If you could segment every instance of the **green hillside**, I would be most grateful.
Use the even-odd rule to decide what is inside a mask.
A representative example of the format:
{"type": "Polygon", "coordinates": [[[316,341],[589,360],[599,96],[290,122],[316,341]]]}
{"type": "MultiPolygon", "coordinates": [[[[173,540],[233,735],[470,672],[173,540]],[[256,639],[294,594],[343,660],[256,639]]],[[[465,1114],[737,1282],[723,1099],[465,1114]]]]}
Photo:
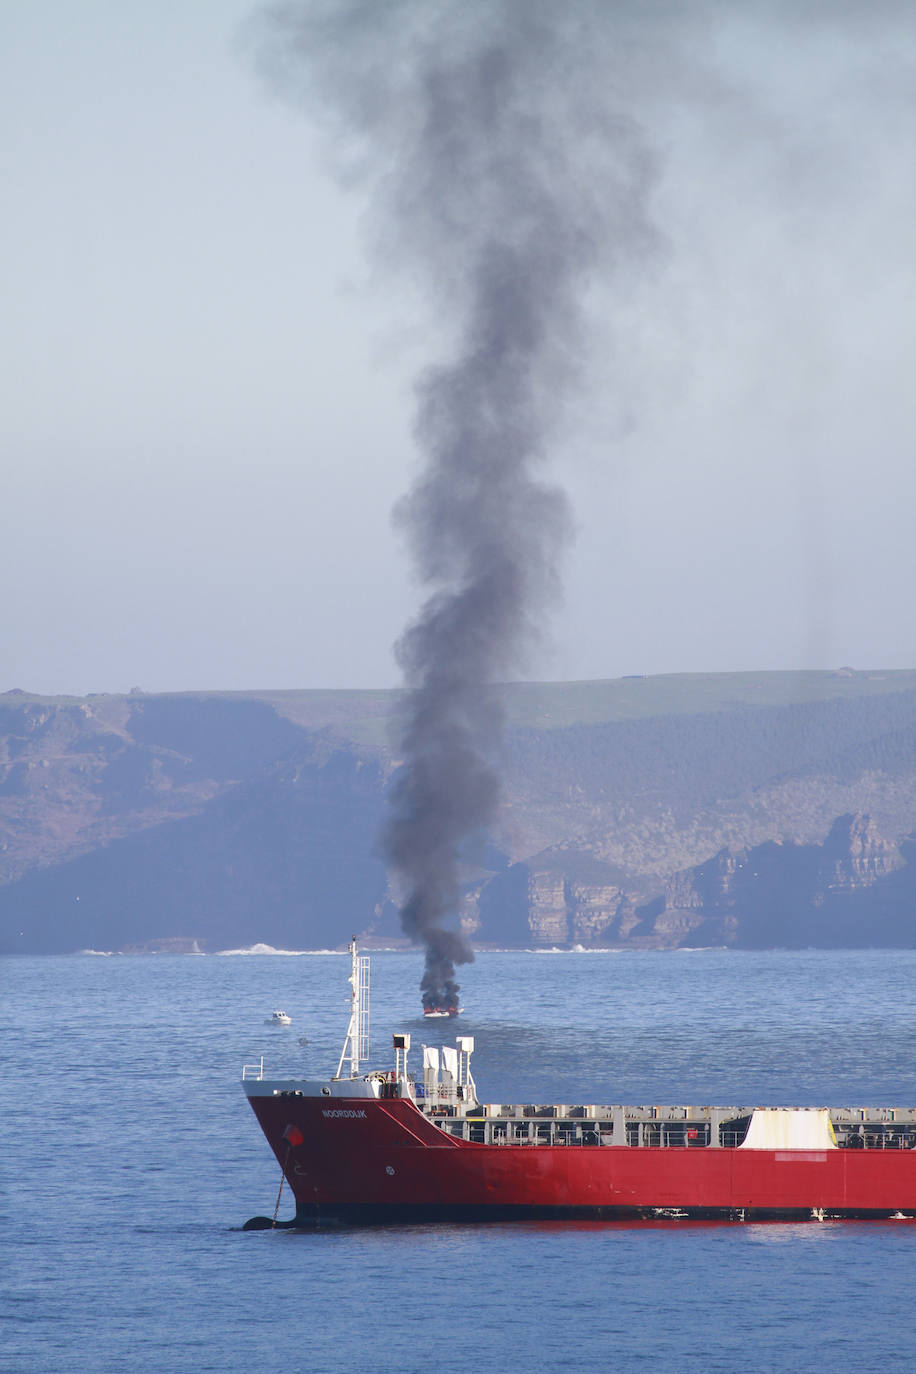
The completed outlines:
{"type": "MultiPolygon", "coordinates": [[[[597,943],[665,947],[719,930],[723,939],[763,943],[791,910],[812,942],[834,938],[820,920],[829,912],[835,930],[905,939],[914,919],[909,867],[916,827],[916,671],[693,674],[570,683],[524,683],[501,686],[508,727],[497,759],[503,797],[495,823],[467,852],[467,888],[461,918],[472,938],[491,943],[597,943]],[[765,891],[748,880],[764,861],[769,878],[765,891]]],[[[332,942],[335,929],[394,936],[399,925],[377,843],[391,774],[398,764],[394,729],[402,694],[395,691],[249,691],[44,697],[13,690],[0,697],[0,950],[64,950],[78,945],[133,946],[156,940],[282,944],[292,948],[332,942]]]]}

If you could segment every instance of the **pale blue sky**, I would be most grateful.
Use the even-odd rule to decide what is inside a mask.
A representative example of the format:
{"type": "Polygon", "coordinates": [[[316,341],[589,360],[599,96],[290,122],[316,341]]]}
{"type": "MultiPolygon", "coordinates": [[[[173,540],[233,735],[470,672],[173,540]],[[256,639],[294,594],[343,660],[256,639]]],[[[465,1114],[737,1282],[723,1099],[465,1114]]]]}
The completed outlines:
{"type": "MultiPolygon", "coordinates": [[[[442,353],[436,312],[364,252],[365,199],[334,187],[303,112],[267,94],[240,29],[255,7],[239,0],[3,0],[0,4],[0,166],[2,170],[0,363],[0,686],[41,692],[387,686],[398,681],[390,647],[420,599],[388,514],[418,463],[411,436],[411,378],[442,353]]],[[[549,475],[570,491],[579,532],[564,566],[565,602],[528,677],[595,678],[631,673],[839,666],[916,667],[913,619],[916,396],[916,13],[906,7],[762,3],[697,9],[697,26],[679,26],[675,43],[688,76],[674,94],[661,67],[643,71],[632,105],[659,159],[652,212],[666,245],[652,270],[593,286],[587,381],[553,456],[549,475]]],[[[660,3],[643,22],[663,50],[670,26],[660,3]]]]}

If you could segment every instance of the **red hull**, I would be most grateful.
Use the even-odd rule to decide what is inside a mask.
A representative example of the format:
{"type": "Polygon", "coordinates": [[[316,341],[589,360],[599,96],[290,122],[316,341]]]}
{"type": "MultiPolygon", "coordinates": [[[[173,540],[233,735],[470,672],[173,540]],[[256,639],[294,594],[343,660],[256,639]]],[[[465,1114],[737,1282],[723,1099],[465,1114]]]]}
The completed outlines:
{"type": "Polygon", "coordinates": [[[693,1217],[879,1217],[916,1211],[916,1150],[884,1149],[787,1150],[710,1147],[698,1148],[479,1144],[447,1135],[407,1099],[320,1097],[250,1093],[249,1101],[296,1197],[296,1224],[325,1220],[493,1219],[520,1216],[645,1217],[675,1213],[693,1217]]]}

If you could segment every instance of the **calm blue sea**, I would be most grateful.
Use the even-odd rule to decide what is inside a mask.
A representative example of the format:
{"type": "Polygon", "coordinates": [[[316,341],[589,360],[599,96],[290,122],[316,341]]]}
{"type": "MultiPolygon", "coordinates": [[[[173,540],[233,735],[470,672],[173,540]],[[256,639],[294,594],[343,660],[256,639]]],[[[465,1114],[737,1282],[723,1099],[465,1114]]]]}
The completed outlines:
{"type": "MultiPolygon", "coordinates": [[[[421,1227],[316,1234],[241,1231],[248,1216],[273,1212],[280,1174],[238,1085],[242,1064],[263,1057],[270,1073],[326,1073],[336,1068],[348,1016],[346,954],[21,958],[0,959],[0,1370],[21,1372],[230,1371],[341,1371],[622,1370],[910,1370],[916,1225],[840,1223],[793,1225],[575,1224],[421,1227]],[[288,1030],[264,1024],[275,1006],[293,1016],[288,1030]]],[[[475,1077],[486,1100],[810,1104],[912,1104],[916,1099],[916,952],[484,953],[463,973],[464,1017],[432,1027],[418,1016],[419,954],[379,953],[371,959],[374,1060],[388,1067],[391,1031],[410,1030],[415,1043],[452,1043],[458,1031],[476,1036],[475,1077]]],[[[294,1210],[284,1189],[281,1218],[294,1210]]]]}

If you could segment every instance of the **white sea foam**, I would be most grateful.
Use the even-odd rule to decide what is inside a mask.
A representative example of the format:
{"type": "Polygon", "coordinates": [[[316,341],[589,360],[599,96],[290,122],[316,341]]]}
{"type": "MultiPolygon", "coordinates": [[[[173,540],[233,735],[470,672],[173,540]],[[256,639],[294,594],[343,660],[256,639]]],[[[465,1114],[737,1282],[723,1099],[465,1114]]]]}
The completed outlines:
{"type": "Polygon", "coordinates": [[[310,950],[306,949],[296,950],[276,948],[265,943],[257,943],[249,947],[240,948],[217,951],[218,956],[254,956],[263,955],[293,957],[305,955],[339,955],[345,951],[329,949],[310,950]]]}
{"type": "Polygon", "coordinates": [[[571,947],[544,947],[533,949],[526,949],[522,951],[510,950],[502,951],[508,953],[516,953],[520,952],[547,955],[620,955],[629,952],[621,948],[598,947],[589,948],[579,945],[571,947]]]}
{"type": "Polygon", "coordinates": [[[661,952],[682,953],[695,953],[716,952],[731,951],[731,946],[718,945],[717,946],[689,947],[679,947],[673,950],[661,952]]]}

